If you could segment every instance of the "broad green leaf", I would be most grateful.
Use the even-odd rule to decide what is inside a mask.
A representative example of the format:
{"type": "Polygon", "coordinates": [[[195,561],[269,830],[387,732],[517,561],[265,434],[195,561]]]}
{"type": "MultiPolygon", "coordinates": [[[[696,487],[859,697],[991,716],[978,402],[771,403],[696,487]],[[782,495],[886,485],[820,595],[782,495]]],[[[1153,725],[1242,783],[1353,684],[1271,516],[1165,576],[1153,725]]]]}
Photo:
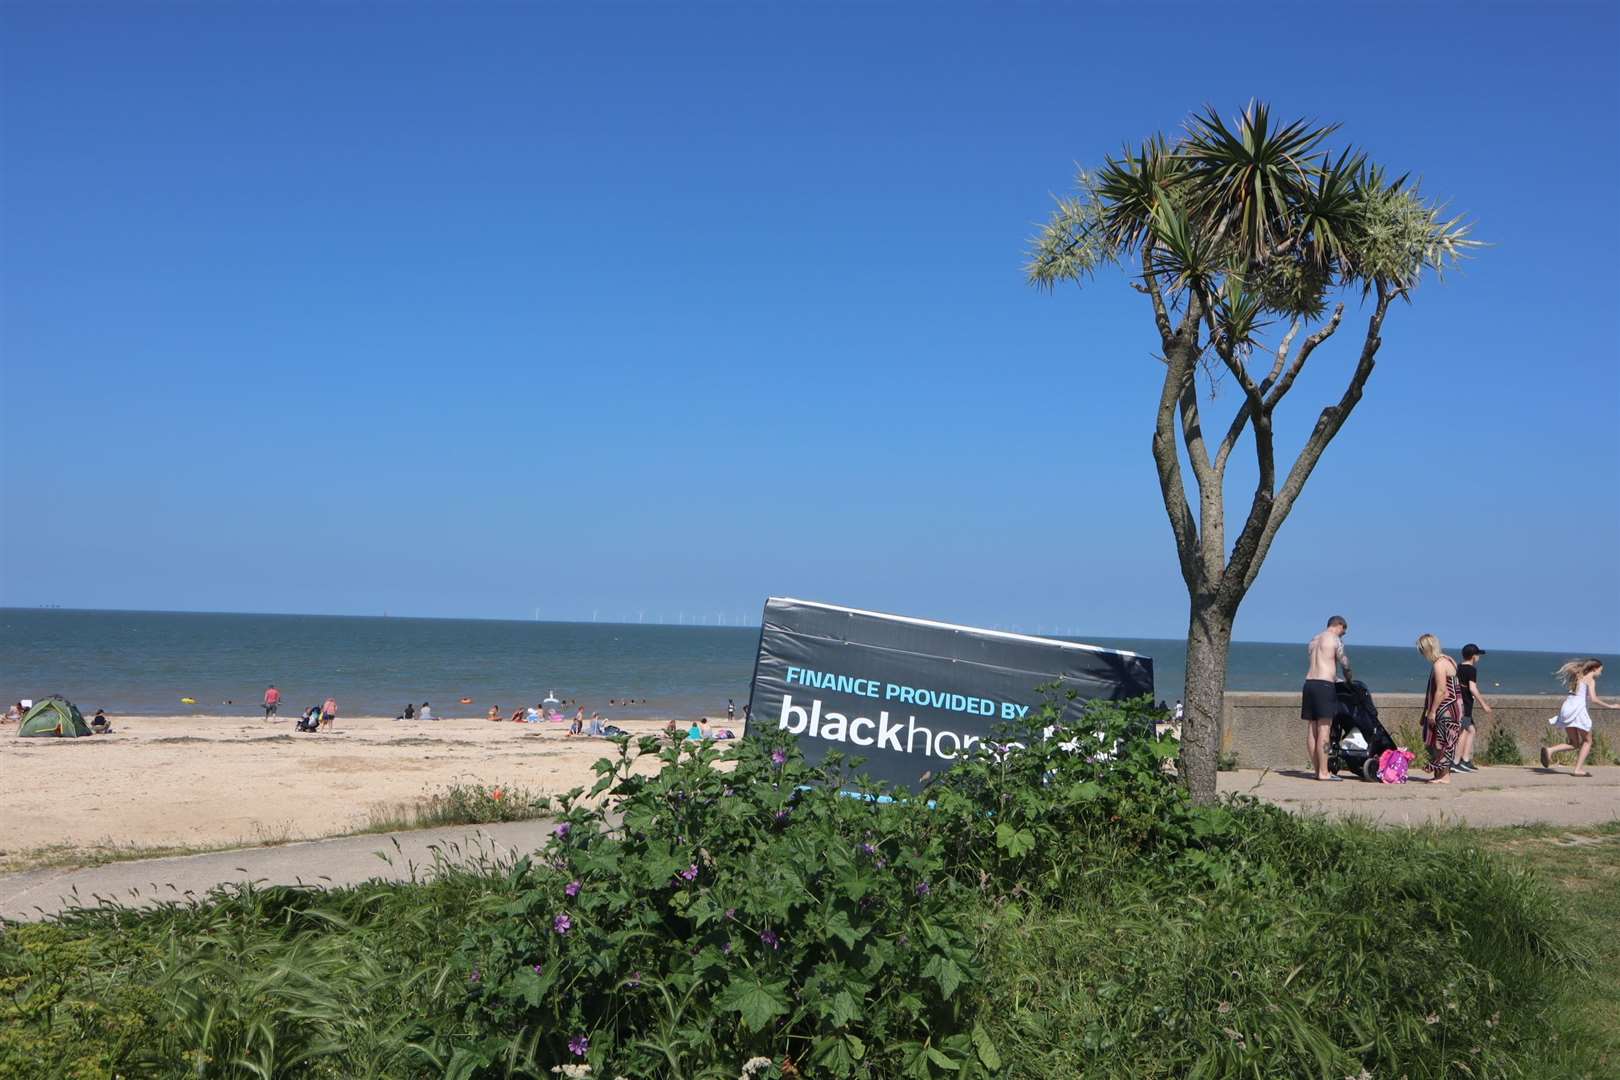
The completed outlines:
{"type": "Polygon", "coordinates": [[[763,1030],[773,1018],[787,1013],[786,980],[766,984],[751,978],[735,977],[715,1000],[716,1006],[722,1010],[738,1012],[747,1028],[757,1031],[763,1030]]]}
{"type": "Polygon", "coordinates": [[[971,1034],[974,1047],[981,1062],[987,1069],[996,1072],[1000,1070],[1002,1066],[1001,1060],[993,1042],[979,1023],[975,1022],[971,1034]]]}

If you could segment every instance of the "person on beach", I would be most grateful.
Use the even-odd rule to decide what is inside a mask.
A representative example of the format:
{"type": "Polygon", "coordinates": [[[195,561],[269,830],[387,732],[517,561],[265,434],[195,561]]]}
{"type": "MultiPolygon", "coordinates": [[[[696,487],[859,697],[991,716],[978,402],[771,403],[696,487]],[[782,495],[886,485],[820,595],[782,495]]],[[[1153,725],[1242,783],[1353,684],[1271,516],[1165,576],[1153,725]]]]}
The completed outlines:
{"type": "Polygon", "coordinates": [[[1341,667],[1345,683],[1352,681],[1352,672],[1342,640],[1348,629],[1347,620],[1335,614],[1328,621],[1325,629],[1312,638],[1308,645],[1308,668],[1302,691],[1301,719],[1307,722],[1308,751],[1318,781],[1336,781],[1340,779],[1328,771],[1328,746],[1332,721],[1339,711],[1334,682],[1341,667]]]}
{"type": "Polygon", "coordinates": [[[492,705],[486,715],[488,721],[499,721],[503,718],[499,705],[492,705]]]}
{"type": "Polygon", "coordinates": [[[434,719],[429,702],[424,701],[417,714],[418,721],[430,721],[434,719]]]}
{"type": "Polygon", "coordinates": [[[24,712],[20,700],[7,709],[4,720],[8,723],[15,723],[20,721],[24,712]]]}
{"type": "Polygon", "coordinates": [[[1455,766],[1455,755],[1462,717],[1461,687],[1457,675],[1458,663],[1443,653],[1439,640],[1434,635],[1425,633],[1416,640],[1417,649],[1431,666],[1423,713],[1424,741],[1430,752],[1429,770],[1432,774],[1431,783],[1445,784],[1450,782],[1450,774],[1455,766]]]}
{"type": "Polygon", "coordinates": [[[1577,750],[1577,759],[1571,775],[1582,777],[1592,776],[1584,767],[1592,745],[1592,723],[1588,706],[1592,704],[1611,709],[1620,708],[1620,703],[1608,703],[1598,697],[1595,685],[1604,668],[1600,659],[1589,658],[1568,661],[1558,669],[1557,675],[1569,692],[1556,715],[1550,722],[1558,727],[1565,742],[1541,748],[1540,757],[1543,768],[1552,768],[1554,755],[1570,749],[1577,750]]]}
{"type": "Polygon", "coordinates": [[[279,691],[274,684],[270,684],[263,697],[263,705],[266,720],[272,719],[276,716],[281,695],[279,691]]]}
{"type": "Polygon", "coordinates": [[[734,700],[728,698],[727,709],[727,717],[728,723],[735,721],[735,707],[734,700]]]}
{"type": "Polygon", "coordinates": [[[332,730],[337,714],[337,704],[334,697],[329,696],[323,704],[321,711],[320,726],[332,730]]]}
{"type": "Polygon", "coordinates": [[[1478,688],[1477,663],[1487,652],[1472,642],[1464,646],[1461,653],[1462,662],[1458,667],[1458,679],[1461,687],[1463,713],[1457,751],[1456,769],[1462,772],[1476,772],[1480,770],[1473,760],[1473,753],[1476,736],[1476,728],[1473,712],[1476,701],[1488,713],[1495,711],[1478,688]]]}

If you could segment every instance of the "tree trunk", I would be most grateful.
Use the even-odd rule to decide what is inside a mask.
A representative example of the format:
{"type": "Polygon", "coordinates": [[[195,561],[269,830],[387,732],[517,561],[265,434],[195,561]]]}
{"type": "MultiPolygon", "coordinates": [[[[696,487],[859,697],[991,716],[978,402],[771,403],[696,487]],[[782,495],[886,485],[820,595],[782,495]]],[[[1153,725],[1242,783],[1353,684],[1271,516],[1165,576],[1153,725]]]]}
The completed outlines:
{"type": "Polygon", "coordinates": [[[1196,803],[1215,802],[1221,722],[1233,618],[1214,598],[1192,598],[1187,642],[1181,755],[1183,779],[1196,803]]]}

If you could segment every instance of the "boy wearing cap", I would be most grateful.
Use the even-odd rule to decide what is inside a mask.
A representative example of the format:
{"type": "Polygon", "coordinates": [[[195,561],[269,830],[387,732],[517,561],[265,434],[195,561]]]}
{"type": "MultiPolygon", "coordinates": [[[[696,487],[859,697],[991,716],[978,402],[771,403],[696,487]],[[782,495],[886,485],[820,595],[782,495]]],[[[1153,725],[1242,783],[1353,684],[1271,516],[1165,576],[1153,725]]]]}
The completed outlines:
{"type": "Polygon", "coordinates": [[[1479,771],[1472,758],[1476,729],[1473,714],[1473,708],[1476,701],[1489,713],[1494,711],[1479,689],[1477,682],[1477,662],[1486,652],[1473,643],[1468,643],[1461,651],[1462,661],[1457,670],[1457,678],[1462,690],[1463,716],[1456,754],[1456,766],[1457,771],[1472,772],[1479,771]]]}

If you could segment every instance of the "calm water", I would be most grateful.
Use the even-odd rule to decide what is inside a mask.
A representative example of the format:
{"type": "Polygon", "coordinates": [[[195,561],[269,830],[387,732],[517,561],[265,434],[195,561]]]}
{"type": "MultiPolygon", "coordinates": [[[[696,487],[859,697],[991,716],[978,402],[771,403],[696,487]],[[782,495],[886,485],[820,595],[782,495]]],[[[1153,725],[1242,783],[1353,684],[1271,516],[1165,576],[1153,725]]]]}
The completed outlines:
{"type": "MultiPolygon", "coordinates": [[[[282,691],[284,716],[335,695],[343,715],[396,715],[406,702],[431,701],[439,715],[481,715],[493,703],[507,710],[542,699],[549,691],[614,716],[721,714],[728,698],[746,701],[758,629],[355,617],[79,611],[0,608],[0,698],[5,702],[60,692],[87,710],[102,708],[113,714],[256,714],[263,691],[272,680],[282,691]],[[629,708],[607,704],[626,697],[646,702],[629,708]],[[197,699],[196,707],[180,704],[182,696],[197,699]]],[[[1237,690],[1297,690],[1303,671],[1304,644],[1236,643],[1231,652],[1228,682],[1237,690]]],[[[1557,693],[1551,674],[1565,655],[1493,650],[1481,666],[1482,684],[1507,693],[1557,693]]],[[[1420,691],[1427,673],[1413,649],[1350,646],[1357,674],[1377,692],[1420,691]]],[[[1180,697],[1184,654],[1180,641],[1092,637],[1090,643],[1133,650],[1154,657],[1158,696],[1170,701],[1180,697]]]]}

